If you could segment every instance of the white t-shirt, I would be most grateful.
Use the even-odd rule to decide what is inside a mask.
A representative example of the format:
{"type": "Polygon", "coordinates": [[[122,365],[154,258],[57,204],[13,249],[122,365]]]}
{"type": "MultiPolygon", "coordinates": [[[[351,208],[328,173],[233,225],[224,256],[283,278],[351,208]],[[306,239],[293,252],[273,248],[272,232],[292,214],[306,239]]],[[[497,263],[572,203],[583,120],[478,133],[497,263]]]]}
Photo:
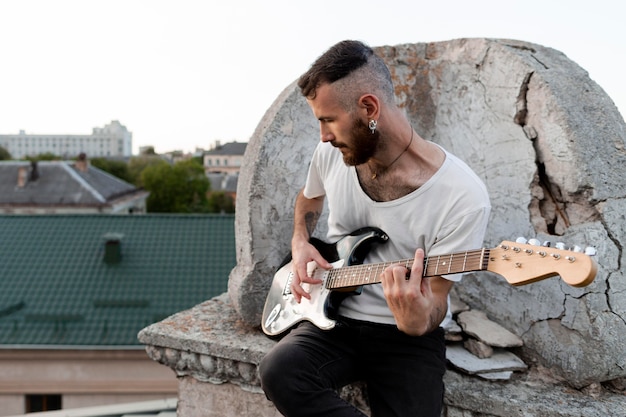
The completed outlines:
{"type": "MultiPolygon", "coordinates": [[[[481,248],[490,212],[490,204],[486,187],[474,172],[461,160],[444,150],[446,157],[442,166],[423,186],[403,197],[389,202],[375,202],[361,188],[355,167],[345,165],[341,153],[329,144],[320,142],[313,155],[303,195],[308,198],[325,196],[329,210],[327,240],[333,243],[357,229],[370,226],[382,229],[390,238],[386,243],[373,246],[364,263],[378,263],[413,258],[417,248],[423,248],[427,257],[481,248]]],[[[386,303],[381,284],[364,285],[362,294],[348,297],[341,303],[339,314],[350,318],[378,323],[395,324],[394,318],[386,303]]],[[[445,277],[456,282],[461,279],[460,275],[450,275],[445,277]]],[[[445,326],[451,317],[449,312],[441,326],[445,326]]]]}

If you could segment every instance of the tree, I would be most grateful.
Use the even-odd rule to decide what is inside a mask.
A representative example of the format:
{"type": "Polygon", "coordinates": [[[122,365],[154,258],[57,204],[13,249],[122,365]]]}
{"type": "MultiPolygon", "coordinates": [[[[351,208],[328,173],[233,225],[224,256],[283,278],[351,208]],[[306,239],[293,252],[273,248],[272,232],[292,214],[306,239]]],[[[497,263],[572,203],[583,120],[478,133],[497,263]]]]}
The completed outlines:
{"type": "Polygon", "coordinates": [[[0,160],[11,160],[12,158],[12,157],[8,150],[1,146],[0,147],[0,160]]]}
{"type": "Polygon", "coordinates": [[[122,180],[127,182],[132,183],[132,177],[131,179],[129,168],[127,163],[123,161],[117,160],[113,160],[105,158],[91,158],[91,164],[96,167],[122,180]]]}
{"type": "Polygon", "coordinates": [[[231,196],[222,191],[211,192],[208,198],[208,202],[209,212],[214,213],[235,213],[235,207],[233,199],[231,196]]]}
{"type": "Polygon", "coordinates": [[[143,187],[144,185],[142,181],[142,173],[147,167],[161,165],[168,165],[168,163],[159,156],[154,155],[150,156],[145,155],[143,156],[135,157],[131,158],[128,164],[129,178],[131,183],[138,187],[143,187]]]}
{"type": "Polygon", "coordinates": [[[29,156],[25,159],[32,161],[54,161],[63,160],[60,156],[50,152],[44,152],[46,153],[42,153],[35,156],[29,156]]]}
{"type": "Polygon", "coordinates": [[[145,168],[141,175],[141,180],[145,189],[151,192],[146,202],[148,212],[173,213],[207,213],[209,209],[206,195],[210,188],[210,183],[204,172],[203,166],[192,160],[184,160],[172,165],[166,163],[151,165],[145,168]]]}

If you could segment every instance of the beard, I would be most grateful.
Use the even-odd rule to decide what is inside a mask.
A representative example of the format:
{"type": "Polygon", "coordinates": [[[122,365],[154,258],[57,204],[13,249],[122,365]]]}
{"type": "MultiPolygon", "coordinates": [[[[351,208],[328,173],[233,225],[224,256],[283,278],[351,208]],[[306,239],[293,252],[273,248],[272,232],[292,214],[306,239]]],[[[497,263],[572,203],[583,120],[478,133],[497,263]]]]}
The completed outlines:
{"type": "Polygon", "coordinates": [[[368,126],[360,120],[355,118],[353,121],[351,136],[351,146],[347,147],[348,152],[343,154],[344,163],[349,166],[357,166],[365,163],[376,154],[379,149],[380,143],[378,130],[372,133],[368,126]]]}

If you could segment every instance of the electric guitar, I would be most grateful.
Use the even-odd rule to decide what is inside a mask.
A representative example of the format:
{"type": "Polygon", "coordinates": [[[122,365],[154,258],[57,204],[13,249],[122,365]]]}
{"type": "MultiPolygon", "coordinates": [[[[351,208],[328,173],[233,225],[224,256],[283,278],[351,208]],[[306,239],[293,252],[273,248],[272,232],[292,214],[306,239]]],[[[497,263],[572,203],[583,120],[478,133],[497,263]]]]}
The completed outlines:
{"type": "MultiPolygon", "coordinates": [[[[372,264],[361,264],[373,244],[386,242],[389,238],[383,231],[377,228],[370,227],[357,230],[332,245],[312,238],[312,243],[333,266],[329,271],[319,268],[313,270],[312,277],[322,280],[322,284],[302,286],[312,295],[310,299],[303,298],[298,304],[291,292],[291,283],[293,276],[291,260],[287,258],[275,275],[266,299],[261,323],[263,332],[269,336],[278,336],[305,319],[325,330],[333,328],[338,307],[342,300],[350,294],[359,293],[363,285],[379,283],[381,273],[389,266],[399,264],[411,269],[414,259],[410,259],[372,264]]],[[[476,271],[489,271],[503,276],[511,285],[520,286],[558,275],[568,284],[575,287],[585,287],[594,280],[597,270],[596,262],[590,257],[595,254],[593,248],[588,248],[588,255],[582,252],[515,242],[503,241],[499,246],[489,249],[485,248],[444,255],[425,257],[423,277],[427,277],[476,271]]]]}

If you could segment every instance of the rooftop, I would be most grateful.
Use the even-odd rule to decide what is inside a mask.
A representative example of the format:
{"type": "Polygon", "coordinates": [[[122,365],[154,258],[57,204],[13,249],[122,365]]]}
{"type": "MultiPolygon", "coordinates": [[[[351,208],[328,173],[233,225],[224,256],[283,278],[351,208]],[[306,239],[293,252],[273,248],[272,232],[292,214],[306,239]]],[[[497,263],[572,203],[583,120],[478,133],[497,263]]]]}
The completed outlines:
{"type": "Polygon", "coordinates": [[[184,310],[226,291],[229,273],[235,265],[234,215],[154,215],[132,216],[106,215],[69,215],[0,216],[0,348],[23,347],[33,348],[54,346],[58,348],[135,346],[141,348],[136,334],[146,326],[179,311],[184,310]]]}
{"type": "Polygon", "coordinates": [[[242,142],[231,142],[222,145],[218,144],[215,148],[205,152],[205,155],[244,155],[248,143],[242,142]]]}
{"type": "Polygon", "coordinates": [[[74,161],[40,161],[35,164],[25,161],[0,161],[0,205],[32,205],[55,206],[98,206],[103,205],[118,197],[140,191],[135,186],[88,164],[82,169],[74,161]]]}

